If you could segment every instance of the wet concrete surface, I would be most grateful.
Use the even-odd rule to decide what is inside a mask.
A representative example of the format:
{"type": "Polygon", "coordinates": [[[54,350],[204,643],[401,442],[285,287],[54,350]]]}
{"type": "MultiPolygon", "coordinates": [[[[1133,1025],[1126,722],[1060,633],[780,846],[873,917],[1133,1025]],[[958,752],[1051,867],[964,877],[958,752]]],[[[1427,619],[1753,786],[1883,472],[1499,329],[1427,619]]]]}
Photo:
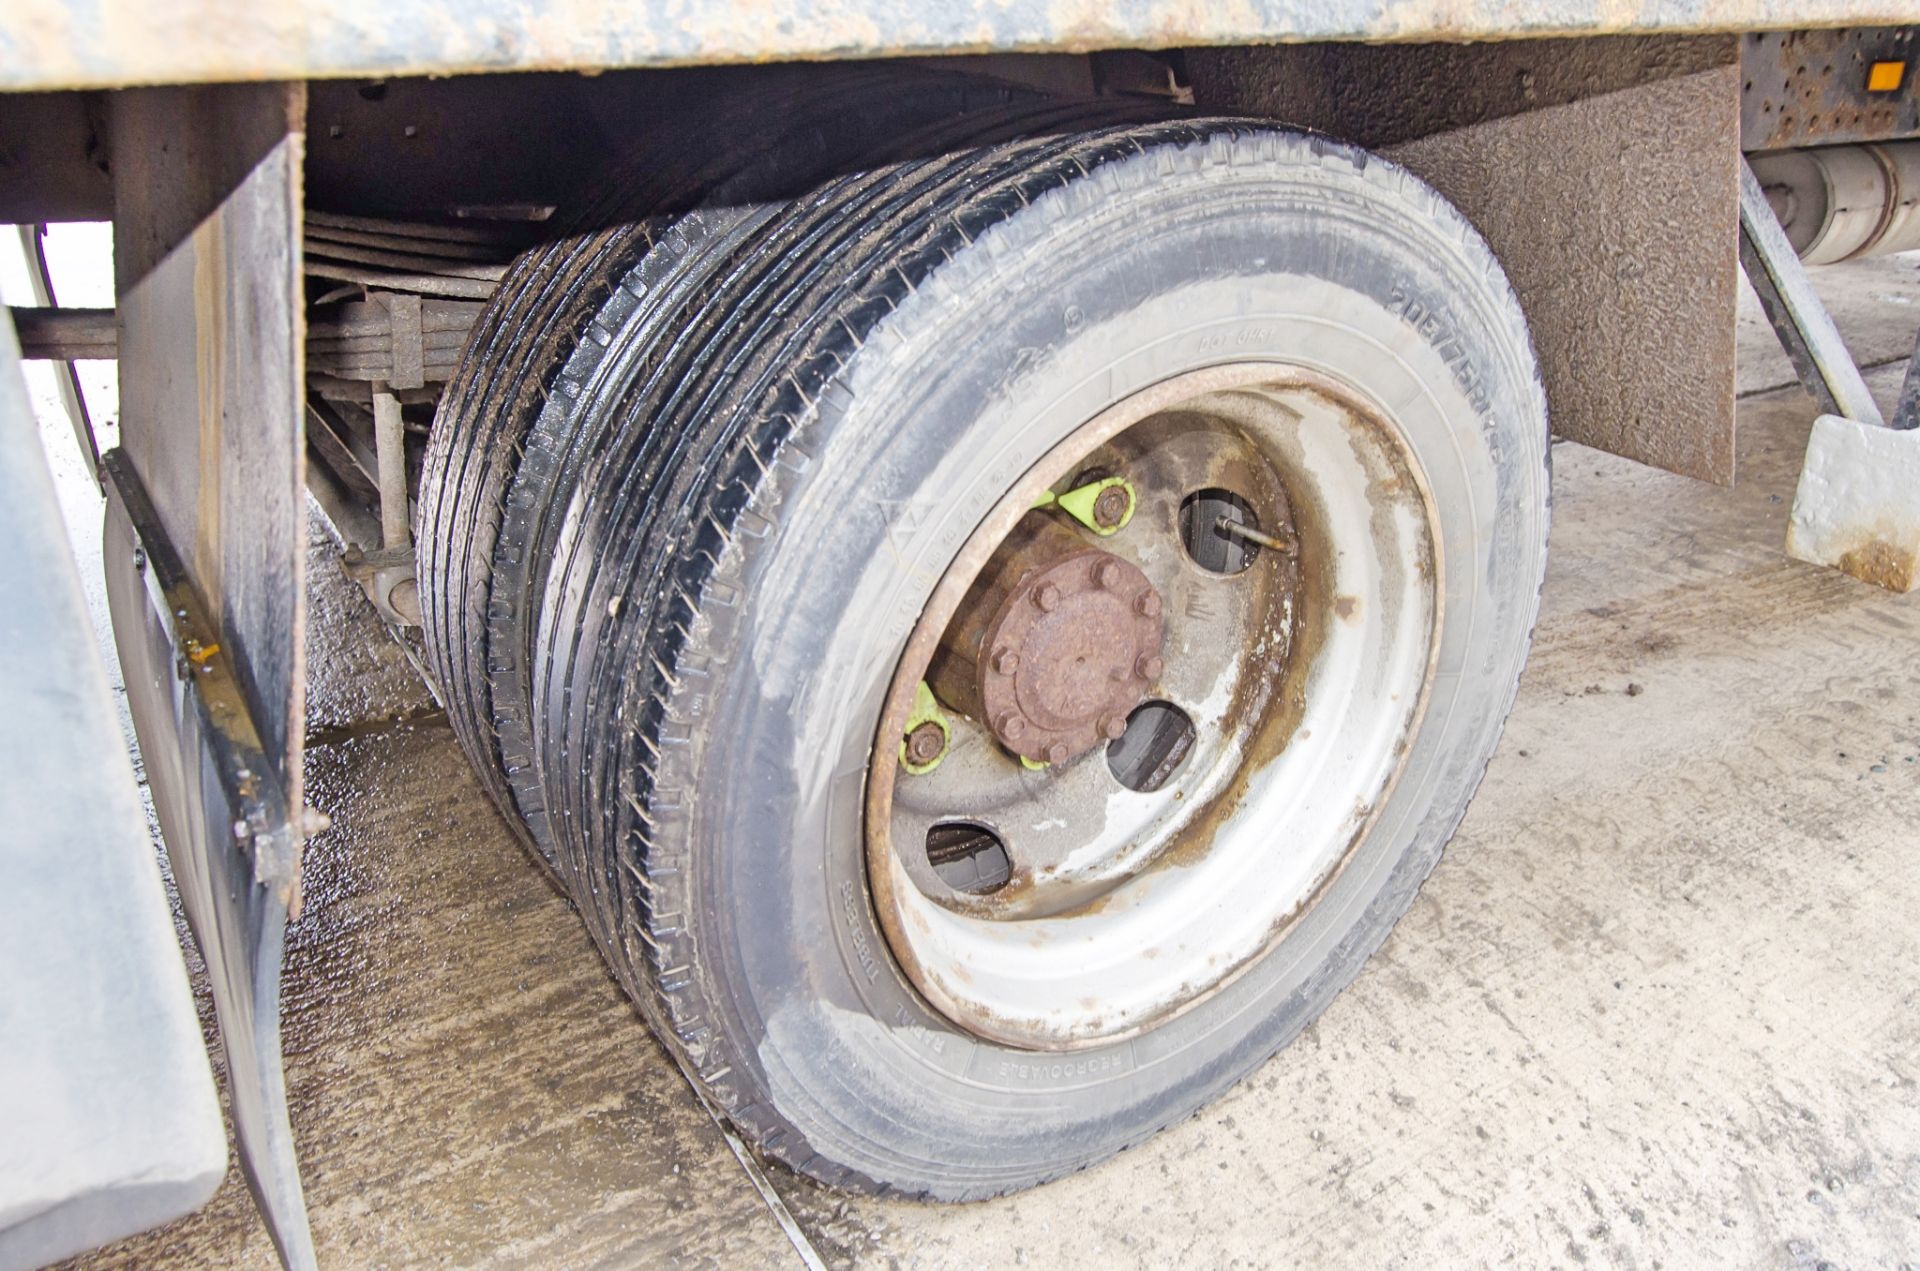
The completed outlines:
{"type": "MultiPolygon", "coordinates": [[[[283,1033],[292,1115],[321,1265],[670,1266],[762,1265],[792,1256],[792,1248],[687,1088],[600,963],[573,911],[531,864],[491,807],[423,684],[359,592],[340,576],[336,551],[317,528],[310,557],[312,669],[309,712],[308,796],[334,823],[307,847],[305,912],[288,934],[283,1033]]],[[[173,1226],[100,1252],[84,1264],[97,1267],[278,1265],[236,1166],[209,1208],[173,1226]]]]}
{"type": "MultiPolygon", "coordinates": [[[[1556,446],[1554,543],[1542,621],[1507,735],[1459,835],[1384,951],[1299,1041],[1195,1119],[1085,1174],[1002,1201],[949,1208],[842,1196],[780,1173],[777,1187],[828,1264],[856,1266],[1898,1266],[1920,1249],[1920,922],[1919,604],[1789,560],[1779,550],[1812,406],[1790,387],[1742,402],[1739,488],[1714,489],[1568,444],[1556,446]]],[[[293,1117],[322,1265],[761,1266],[800,1261],[696,1101],[600,966],[580,926],[495,816],[404,656],[316,550],[310,784],[335,825],[309,848],[309,905],[289,940],[286,1031],[293,1117]]],[[[271,1266],[272,1251],[236,1172],[206,1211],[86,1260],[86,1267],[271,1266]]],[[[1920,320],[1920,271],[1898,259],[1822,279],[1842,326],[1868,364],[1903,355],[1920,320]]],[[[1744,385],[1784,381],[1749,320],[1744,385]]],[[[1893,363],[1869,378],[1889,406],[1902,368],[1893,363]]]]}

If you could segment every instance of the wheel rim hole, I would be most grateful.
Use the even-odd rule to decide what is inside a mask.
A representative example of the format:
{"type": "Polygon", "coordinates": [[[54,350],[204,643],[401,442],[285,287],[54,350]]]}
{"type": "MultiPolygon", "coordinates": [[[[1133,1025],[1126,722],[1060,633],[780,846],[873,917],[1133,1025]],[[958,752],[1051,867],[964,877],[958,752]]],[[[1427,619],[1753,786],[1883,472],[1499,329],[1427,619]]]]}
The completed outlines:
{"type": "Polygon", "coordinates": [[[1224,488],[1210,487],[1191,492],[1182,502],[1180,512],[1180,531],[1183,544],[1189,556],[1200,568],[1216,574],[1229,575],[1241,572],[1250,566],[1261,548],[1251,539],[1232,533],[1225,525],[1243,526],[1257,534],[1261,529],[1248,500],[1224,488]]]}
{"type": "Polygon", "coordinates": [[[1197,732],[1189,716],[1171,703],[1155,700],[1142,703],[1129,716],[1126,731],[1107,747],[1107,762],[1116,780],[1128,788],[1143,793],[1159,790],[1172,777],[1192,748],[1197,732]]]}
{"type": "Polygon", "coordinates": [[[973,822],[951,821],[936,824],[927,832],[926,847],[928,863],[942,882],[957,892],[972,895],[989,895],[1002,889],[1011,877],[1010,859],[1002,841],[991,829],[973,822]]]}

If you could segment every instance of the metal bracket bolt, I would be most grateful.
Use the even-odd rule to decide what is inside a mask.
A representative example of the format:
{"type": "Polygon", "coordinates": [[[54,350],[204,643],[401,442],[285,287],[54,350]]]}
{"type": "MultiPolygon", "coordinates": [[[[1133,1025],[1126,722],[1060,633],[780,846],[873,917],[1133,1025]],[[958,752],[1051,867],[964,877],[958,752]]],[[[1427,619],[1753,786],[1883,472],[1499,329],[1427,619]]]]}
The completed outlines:
{"type": "Polygon", "coordinates": [[[914,706],[905,725],[900,750],[900,763],[910,775],[924,775],[934,770],[944,758],[951,744],[951,726],[940,709],[929,685],[923,679],[916,689],[914,706]]]}
{"type": "Polygon", "coordinates": [[[1131,484],[1124,477],[1112,476],[1099,479],[1057,495],[1050,492],[1035,502],[1035,508],[1057,506],[1094,533],[1103,537],[1111,536],[1129,523],[1137,506],[1137,496],[1131,484]]]}

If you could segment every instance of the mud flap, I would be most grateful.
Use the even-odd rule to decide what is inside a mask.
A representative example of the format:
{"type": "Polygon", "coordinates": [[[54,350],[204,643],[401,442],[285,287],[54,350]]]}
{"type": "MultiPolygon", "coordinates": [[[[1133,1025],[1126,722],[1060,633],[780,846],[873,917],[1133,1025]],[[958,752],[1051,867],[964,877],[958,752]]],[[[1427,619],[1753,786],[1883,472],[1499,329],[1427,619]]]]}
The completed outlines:
{"type": "Polygon", "coordinates": [[[230,1100],[242,1169],[285,1264],[310,1268],[314,1257],[289,1121],[279,1038],[280,969],[286,926],[300,903],[300,850],[306,827],[301,776],[305,525],[300,219],[305,90],[301,85],[260,84],[132,91],[115,96],[111,109],[122,448],[106,457],[108,516],[105,561],[113,626],[160,825],[188,918],[208,967],[227,1063],[230,1100]]]}

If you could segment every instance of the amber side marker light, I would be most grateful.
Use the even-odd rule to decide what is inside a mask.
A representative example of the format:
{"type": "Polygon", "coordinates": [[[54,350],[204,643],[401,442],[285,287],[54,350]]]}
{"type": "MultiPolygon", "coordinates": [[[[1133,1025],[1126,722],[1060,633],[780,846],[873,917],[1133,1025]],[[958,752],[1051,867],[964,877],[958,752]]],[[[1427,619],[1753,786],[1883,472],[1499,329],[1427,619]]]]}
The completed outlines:
{"type": "Polygon", "coordinates": [[[1868,92],[1897,92],[1904,83],[1906,64],[1902,61],[1877,61],[1871,64],[1868,74],[1866,87],[1868,92]]]}

